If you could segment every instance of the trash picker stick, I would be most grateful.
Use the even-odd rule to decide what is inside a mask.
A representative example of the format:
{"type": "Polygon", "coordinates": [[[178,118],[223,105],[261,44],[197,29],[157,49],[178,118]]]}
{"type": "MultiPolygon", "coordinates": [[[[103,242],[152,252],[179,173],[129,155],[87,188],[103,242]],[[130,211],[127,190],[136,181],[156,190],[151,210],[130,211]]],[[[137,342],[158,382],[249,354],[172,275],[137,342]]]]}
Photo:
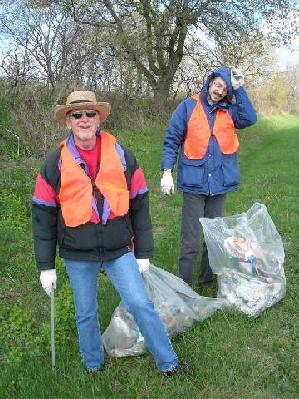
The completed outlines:
{"type": "Polygon", "coordinates": [[[54,370],[55,366],[55,312],[54,293],[54,286],[52,283],[51,292],[51,335],[51,354],[52,370],[54,370]]]}

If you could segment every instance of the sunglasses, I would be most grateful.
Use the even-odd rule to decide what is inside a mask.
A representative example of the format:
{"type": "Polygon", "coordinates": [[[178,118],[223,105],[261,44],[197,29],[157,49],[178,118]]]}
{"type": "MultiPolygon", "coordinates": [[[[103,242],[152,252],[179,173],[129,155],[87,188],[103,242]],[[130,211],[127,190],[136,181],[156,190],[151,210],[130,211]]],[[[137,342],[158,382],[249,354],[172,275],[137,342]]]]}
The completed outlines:
{"type": "Polygon", "coordinates": [[[77,120],[81,119],[81,118],[84,114],[89,118],[93,118],[97,115],[97,111],[92,110],[90,111],[83,111],[85,112],[78,111],[70,112],[70,116],[75,119],[77,120]]]}

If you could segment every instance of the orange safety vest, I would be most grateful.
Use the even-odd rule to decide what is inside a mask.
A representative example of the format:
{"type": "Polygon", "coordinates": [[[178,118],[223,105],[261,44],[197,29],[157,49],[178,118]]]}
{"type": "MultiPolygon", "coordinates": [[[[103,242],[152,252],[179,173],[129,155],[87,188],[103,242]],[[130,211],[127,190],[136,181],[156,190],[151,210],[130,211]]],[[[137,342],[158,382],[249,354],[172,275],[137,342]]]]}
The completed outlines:
{"type": "Polygon", "coordinates": [[[213,131],[212,133],[204,110],[199,97],[199,94],[192,96],[197,102],[188,122],[186,138],[184,144],[184,154],[189,159],[202,159],[205,155],[207,151],[209,140],[212,134],[216,137],[220,150],[224,154],[231,154],[237,151],[239,143],[233,121],[227,110],[217,109],[213,131]]]}
{"type": "MultiPolygon", "coordinates": [[[[74,159],[64,140],[61,144],[61,186],[59,194],[59,198],[63,217],[66,225],[70,227],[76,227],[89,221],[92,215],[93,187],[92,182],[80,165],[74,159]]],[[[100,167],[94,183],[106,200],[115,216],[121,216],[127,214],[129,209],[129,193],[122,163],[115,147],[116,141],[115,137],[105,131],[101,131],[100,167]]]]}

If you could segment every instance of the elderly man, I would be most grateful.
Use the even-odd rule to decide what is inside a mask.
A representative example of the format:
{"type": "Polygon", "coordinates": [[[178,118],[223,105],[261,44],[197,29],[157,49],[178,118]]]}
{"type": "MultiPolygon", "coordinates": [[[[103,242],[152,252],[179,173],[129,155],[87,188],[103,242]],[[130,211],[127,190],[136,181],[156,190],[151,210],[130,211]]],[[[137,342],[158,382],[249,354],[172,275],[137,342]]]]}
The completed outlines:
{"type": "MultiPolygon", "coordinates": [[[[171,117],[164,141],[162,165],[163,173],[161,181],[161,191],[165,194],[170,194],[174,192],[174,186],[172,172],[177,160],[179,147],[181,150],[179,159],[177,181],[178,189],[183,192],[183,200],[181,230],[181,245],[179,263],[179,275],[186,282],[191,285],[200,245],[201,226],[199,222],[200,217],[214,218],[223,216],[226,193],[237,190],[240,179],[237,156],[238,140],[236,129],[241,129],[256,123],[256,113],[243,87],[244,78],[240,71],[227,68],[219,68],[209,75],[200,93],[181,102],[171,117]]],[[[199,278],[199,288],[210,286],[214,278],[208,259],[207,249],[204,242],[201,264],[201,270],[199,278]]]]}
{"type": "Polygon", "coordinates": [[[110,103],[98,102],[94,93],[90,91],[75,91],[68,96],[66,104],[56,106],[55,113],[56,119],[68,128],[70,133],[57,149],[49,153],[44,162],[36,181],[32,211],[36,261],[40,272],[40,281],[48,296],[52,287],[56,288],[55,256],[57,242],[59,247],[59,255],[63,258],[73,291],[80,348],[85,367],[88,372],[98,372],[104,367],[104,356],[97,309],[97,282],[100,269],[104,270],[119,294],[127,309],[133,316],[158,367],[165,375],[176,375],[181,369],[164,326],[145,290],[140,272],[149,265],[149,258],[152,254],[153,241],[148,202],[148,191],[142,170],[139,166],[133,154],[118,143],[114,136],[99,128],[110,113],[110,103]]]}

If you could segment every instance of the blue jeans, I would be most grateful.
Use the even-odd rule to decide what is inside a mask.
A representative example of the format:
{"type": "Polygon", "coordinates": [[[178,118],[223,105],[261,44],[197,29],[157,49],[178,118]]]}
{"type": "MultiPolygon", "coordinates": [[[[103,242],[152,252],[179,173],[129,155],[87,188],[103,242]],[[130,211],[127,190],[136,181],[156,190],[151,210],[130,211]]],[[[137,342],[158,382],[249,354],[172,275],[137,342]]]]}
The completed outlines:
{"type": "Polygon", "coordinates": [[[103,268],[120,296],[126,308],[133,316],[144,338],[147,348],[152,355],[158,368],[163,372],[171,370],[177,366],[178,362],[177,356],[173,349],[164,325],[147,294],[134,254],[130,252],[118,258],[101,263],[94,261],[80,261],[68,259],[64,259],[73,292],[76,311],[76,321],[79,338],[80,350],[86,369],[95,369],[103,367],[104,363],[104,352],[100,329],[97,307],[97,281],[100,268],[103,268]]]}

